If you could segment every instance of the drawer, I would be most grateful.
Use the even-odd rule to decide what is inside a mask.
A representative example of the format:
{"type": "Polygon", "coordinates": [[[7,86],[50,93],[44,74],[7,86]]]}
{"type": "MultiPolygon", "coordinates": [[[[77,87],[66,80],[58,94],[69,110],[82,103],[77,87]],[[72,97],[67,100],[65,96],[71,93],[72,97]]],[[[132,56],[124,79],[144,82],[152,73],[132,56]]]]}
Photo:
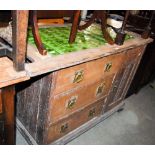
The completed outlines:
{"type": "Polygon", "coordinates": [[[104,99],[99,101],[93,104],[88,106],[82,110],[76,113],[75,113],[69,117],[62,120],[56,123],[49,127],[48,133],[47,136],[47,144],[48,144],[61,137],[78,127],[95,117],[101,115],[103,111],[104,99]]]}
{"type": "Polygon", "coordinates": [[[1,92],[1,88],[0,90],[0,115],[2,112],[2,99],[1,92]]]}
{"type": "Polygon", "coordinates": [[[81,87],[78,87],[64,93],[62,93],[53,97],[50,103],[51,103],[50,108],[50,115],[51,121],[52,123],[67,116],[84,107],[102,98],[108,94],[113,80],[114,74],[107,76],[97,82],[93,83],[89,85],[85,85],[81,87]]]}
{"type": "Polygon", "coordinates": [[[103,58],[102,58],[85,63],[73,67],[65,68],[67,69],[63,69],[54,73],[55,75],[55,81],[53,94],[55,95],[71,89],[76,87],[80,85],[92,83],[92,82],[97,81],[105,75],[109,75],[117,72],[121,64],[123,55],[122,53],[120,54],[111,55],[103,58]]]}

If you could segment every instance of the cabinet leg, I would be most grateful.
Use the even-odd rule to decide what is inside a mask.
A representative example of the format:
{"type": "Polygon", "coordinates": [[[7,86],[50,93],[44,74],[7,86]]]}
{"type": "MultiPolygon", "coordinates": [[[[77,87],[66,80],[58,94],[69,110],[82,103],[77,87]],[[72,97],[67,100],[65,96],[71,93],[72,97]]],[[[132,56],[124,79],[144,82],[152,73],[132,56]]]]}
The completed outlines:
{"type": "Polygon", "coordinates": [[[122,112],[124,109],[124,107],[121,107],[121,108],[116,111],[118,112],[122,112]]]}
{"type": "Polygon", "coordinates": [[[6,87],[2,89],[2,100],[3,108],[4,124],[4,143],[7,145],[11,145],[15,144],[15,129],[14,124],[15,120],[14,115],[14,97],[15,93],[14,86],[8,86],[10,87],[6,87]]]}

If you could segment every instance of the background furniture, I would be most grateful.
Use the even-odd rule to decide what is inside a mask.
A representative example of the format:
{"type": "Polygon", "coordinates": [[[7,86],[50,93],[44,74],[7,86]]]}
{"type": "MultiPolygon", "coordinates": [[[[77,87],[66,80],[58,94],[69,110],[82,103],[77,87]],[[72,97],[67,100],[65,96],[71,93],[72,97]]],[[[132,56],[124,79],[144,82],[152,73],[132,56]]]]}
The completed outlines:
{"type": "MultiPolygon", "coordinates": [[[[9,47],[10,51],[6,51],[7,48],[3,48],[0,52],[1,52],[0,65],[0,75],[1,73],[0,80],[0,129],[1,127],[0,134],[0,144],[15,144],[15,111],[14,113],[15,99],[14,97],[15,93],[15,84],[29,79],[29,78],[24,70],[25,68],[25,64],[26,44],[27,29],[28,17],[28,11],[13,11],[13,36],[12,43],[13,43],[12,47],[13,48],[9,47]],[[5,57],[9,55],[9,58],[5,57]],[[9,59],[11,57],[12,61],[9,59]]],[[[4,47],[8,47],[2,41],[1,43],[4,47]]]]}
{"type": "MultiPolygon", "coordinates": [[[[141,61],[136,73],[130,87],[126,97],[127,97],[135,93],[139,93],[137,92],[144,86],[155,79],[155,63],[154,58],[155,54],[154,49],[155,51],[155,43],[154,41],[148,45],[144,54],[141,61]]],[[[126,30],[130,31],[135,32],[141,35],[144,31],[148,24],[152,13],[152,10],[131,10],[130,13],[128,20],[128,24],[126,28],[126,30]]],[[[154,39],[155,37],[155,16],[151,24],[151,30],[152,32],[150,36],[154,39]]],[[[115,11],[117,10],[111,10],[110,9],[109,14],[117,14],[123,16],[125,15],[125,11],[123,10],[115,11]]]]}

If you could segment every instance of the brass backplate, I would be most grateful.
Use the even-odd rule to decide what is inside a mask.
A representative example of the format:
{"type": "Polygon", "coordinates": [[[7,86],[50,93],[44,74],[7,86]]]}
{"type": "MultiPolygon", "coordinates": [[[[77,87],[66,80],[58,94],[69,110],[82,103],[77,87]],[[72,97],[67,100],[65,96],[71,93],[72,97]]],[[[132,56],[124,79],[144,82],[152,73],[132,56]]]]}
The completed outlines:
{"type": "Polygon", "coordinates": [[[80,71],[76,71],[74,76],[73,83],[78,83],[82,81],[84,77],[84,71],[82,70],[78,70],[80,71]]]}
{"type": "Polygon", "coordinates": [[[103,71],[108,72],[111,70],[112,66],[112,62],[110,62],[105,65],[105,70],[103,71]]]}

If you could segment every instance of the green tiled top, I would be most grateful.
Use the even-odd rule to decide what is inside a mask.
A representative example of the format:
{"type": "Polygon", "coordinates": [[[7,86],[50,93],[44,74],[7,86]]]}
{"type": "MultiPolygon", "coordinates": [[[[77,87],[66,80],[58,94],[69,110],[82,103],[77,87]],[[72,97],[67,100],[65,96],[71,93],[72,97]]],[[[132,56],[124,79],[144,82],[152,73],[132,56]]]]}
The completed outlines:
{"type": "MultiPolygon", "coordinates": [[[[39,28],[39,32],[41,36],[42,41],[45,47],[48,52],[49,53],[53,55],[58,55],[71,52],[77,51],[85,49],[93,48],[98,47],[107,43],[105,39],[103,37],[100,27],[96,25],[93,25],[91,26],[85,30],[81,31],[78,31],[76,39],[74,43],[73,44],[69,44],[68,42],[70,33],[70,28],[69,26],[63,27],[53,27],[43,28],[39,28]]],[[[28,42],[31,44],[35,45],[31,29],[29,29],[28,34],[28,42]]],[[[134,37],[131,36],[129,35],[126,35],[126,40],[134,37]]]]}

